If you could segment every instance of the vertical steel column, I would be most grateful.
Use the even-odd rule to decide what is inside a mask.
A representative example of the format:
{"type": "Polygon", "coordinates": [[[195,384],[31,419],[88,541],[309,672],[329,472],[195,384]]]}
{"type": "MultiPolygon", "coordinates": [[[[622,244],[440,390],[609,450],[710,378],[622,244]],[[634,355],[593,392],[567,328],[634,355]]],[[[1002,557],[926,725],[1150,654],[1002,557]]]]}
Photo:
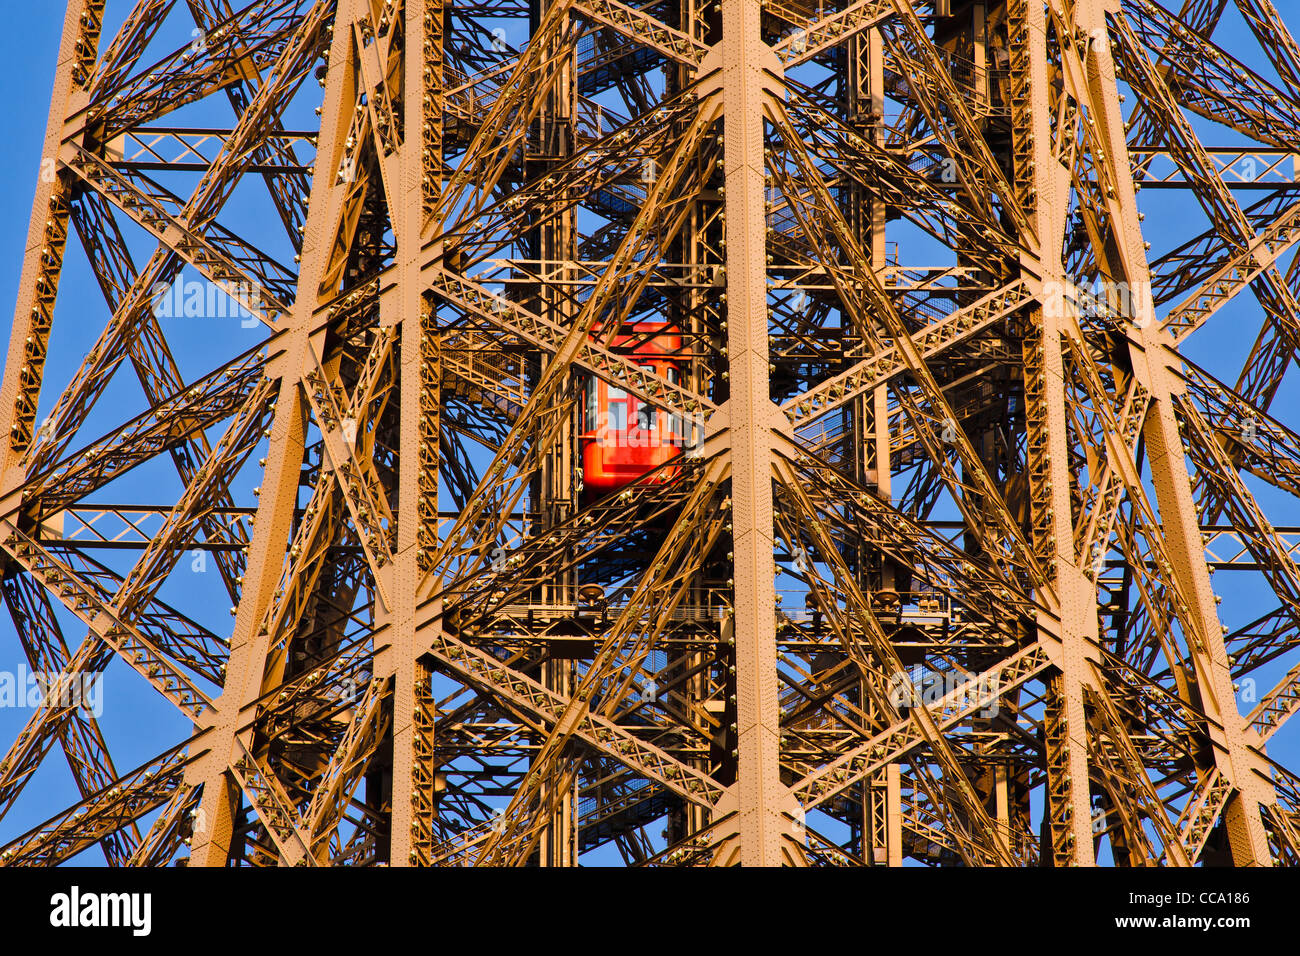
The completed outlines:
{"type": "MultiPolygon", "coordinates": [[[[7,497],[27,479],[21,461],[32,440],[37,407],[67,233],[71,192],[71,172],[58,173],[56,166],[65,134],[65,123],[86,103],[89,72],[95,61],[102,25],[104,0],[74,0],[67,5],[41,161],[39,181],[34,196],[0,398],[0,424],[6,436],[0,476],[0,495],[7,497]]],[[[4,511],[8,512],[19,505],[19,501],[6,501],[4,511]]]]}
{"type": "Polygon", "coordinates": [[[395,287],[387,292],[381,305],[381,322],[400,326],[401,450],[419,449],[419,454],[404,454],[399,464],[396,553],[393,564],[392,613],[388,636],[390,646],[376,666],[376,676],[393,676],[390,865],[428,865],[431,850],[434,791],[433,744],[434,723],[429,670],[420,659],[416,615],[416,595],[421,573],[420,549],[429,539],[429,522],[436,537],[437,493],[437,417],[430,421],[425,409],[440,402],[437,395],[430,396],[430,359],[437,356],[436,332],[430,336],[430,306],[421,292],[421,239],[429,185],[440,186],[440,175],[435,173],[436,184],[430,184],[428,123],[441,123],[441,116],[429,115],[427,97],[433,89],[441,90],[441,2],[405,0],[403,79],[404,128],[398,159],[400,201],[389,208],[396,244],[395,287]]]}
{"type": "MultiPolygon", "coordinates": [[[[564,206],[566,196],[556,194],[552,202],[538,207],[546,221],[534,232],[538,261],[536,274],[542,277],[536,311],[563,329],[571,327],[578,308],[569,283],[574,277],[572,262],[576,254],[574,211],[564,206]]],[[[534,124],[533,153],[525,156],[526,178],[541,176],[573,152],[577,89],[575,64],[571,55],[557,71],[534,124]]],[[[575,406],[566,402],[567,420],[546,452],[536,482],[535,519],[540,523],[539,534],[569,519],[578,504],[575,483],[576,437],[575,406]]],[[[551,809],[537,849],[540,866],[577,866],[576,822],[577,810],[574,787],[565,787],[561,793],[548,781],[543,785],[540,800],[551,809]]],[[[539,598],[544,605],[576,609],[576,571],[570,570],[543,585],[539,598]]],[[[573,694],[572,661],[563,658],[546,660],[541,667],[541,682],[565,698],[573,694]]],[[[543,20],[552,0],[535,0],[531,17],[534,27],[543,20]]],[[[548,57],[556,56],[565,41],[553,32],[549,37],[548,57]]],[[[569,373],[564,393],[572,397],[578,376],[569,373]]]]}
{"type": "MultiPolygon", "coordinates": [[[[1222,812],[1235,865],[1265,865],[1272,858],[1259,807],[1275,801],[1267,766],[1246,740],[1247,722],[1238,709],[1215,596],[1212,588],[1182,440],[1171,399],[1186,388],[1176,371],[1177,357],[1164,346],[1166,338],[1155,323],[1142,322],[1131,333],[1130,353],[1136,376],[1149,388],[1152,402],[1143,430],[1161,521],[1161,529],[1171,566],[1167,571],[1187,602],[1192,620],[1183,621],[1184,637],[1195,668],[1201,706],[1208,717],[1205,730],[1212,743],[1216,766],[1233,785],[1234,792],[1222,812]]],[[[1123,266],[1130,288],[1150,289],[1150,274],[1137,217],[1138,209],[1110,45],[1092,44],[1088,73],[1093,101],[1099,112],[1096,129],[1108,157],[1117,195],[1111,209],[1123,266]]],[[[1105,27],[1106,0],[1079,0],[1076,9],[1077,26],[1086,31],[1105,27]]]]}
{"type": "Polygon", "coordinates": [[[741,865],[780,865],[782,858],[783,807],[779,765],[779,723],[776,655],[771,427],[776,410],[771,400],[767,306],[764,132],[765,66],[780,76],[780,66],[760,35],[761,4],[756,0],[722,0],[722,41],[712,49],[700,72],[717,65],[721,71],[725,173],[727,336],[730,399],[727,405],[732,465],[738,773],[735,786],[741,865]]]}
{"type": "MultiPolygon", "coordinates": [[[[702,354],[701,344],[711,340],[717,325],[706,312],[715,298],[701,286],[713,277],[713,267],[707,264],[710,211],[714,201],[698,198],[693,203],[675,246],[686,285],[669,314],[683,334],[683,342],[693,357],[683,365],[683,383],[700,394],[710,394],[710,379],[718,372],[702,354]]],[[[703,651],[670,652],[671,667],[676,671],[695,672],[695,676],[672,694],[679,697],[682,713],[692,713],[688,702],[707,698],[709,681],[703,651]]],[[[687,803],[669,816],[667,832],[671,843],[704,829],[710,821],[706,808],[694,803],[687,803]]],[[[698,41],[706,42],[709,0],[679,0],[676,27],[698,41]]],[[[680,63],[665,67],[666,95],[678,94],[695,79],[693,70],[680,63]]],[[[688,601],[697,608],[711,608],[713,591],[704,572],[697,572],[688,601]]],[[[704,717],[693,718],[698,731],[714,738],[713,749],[721,750],[726,732],[725,714],[721,717],[723,725],[715,731],[704,717]]],[[[682,421],[682,432],[687,442],[703,442],[703,430],[696,422],[682,421]]],[[[706,754],[695,766],[707,774],[711,757],[706,754]]],[[[692,159],[698,171],[704,160],[699,152],[692,159]]],[[[715,626],[711,620],[698,623],[701,628],[715,626]]]]}
{"type": "Polygon", "coordinates": [[[199,816],[209,824],[206,830],[194,833],[190,863],[195,866],[224,866],[229,857],[233,823],[242,795],[228,769],[239,759],[240,748],[251,742],[251,730],[242,726],[247,711],[263,694],[270,635],[260,626],[276,591],[298,500],[308,409],[300,380],[311,359],[310,348],[321,283],[347,187],[336,175],[356,93],[349,13],[359,0],[343,4],[336,21],[330,52],[330,81],[326,89],[313,189],[305,226],[298,296],[286,321],[288,331],[284,353],[275,362],[281,380],[263,479],[240,599],[231,637],[225,684],[214,711],[206,715],[208,754],[186,768],[186,783],[203,785],[199,816]]]}
{"type": "MultiPolygon", "coordinates": [[[[1026,417],[1026,464],[1029,481],[1031,540],[1036,554],[1048,569],[1049,585],[1041,600],[1059,609],[1059,618],[1040,614],[1040,638],[1059,672],[1053,679],[1044,717],[1047,825],[1053,865],[1094,865],[1084,687],[1090,676],[1088,651],[1097,638],[1096,604],[1090,580],[1076,567],[1069,442],[1066,417],[1060,308],[1044,309],[1040,301],[1026,311],[1023,356],[1026,417]]],[[[1043,0],[1008,0],[1006,11],[1013,172],[1016,196],[1037,234],[1035,257],[1026,256],[1029,272],[1046,276],[1048,295],[1061,288],[1062,268],[1060,261],[1068,174],[1055,159],[1051,146],[1043,0]]]]}
{"type": "MultiPolygon", "coordinates": [[[[892,496],[891,463],[887,386],[881,385],[869,393],[855,398],[850,408],[855,478],[859,485],[875,485],[876,493],[887,502],[892,496]]],[[[880,147],[884,142],[884,65],[882,39],[878,30],[870,29],[851,39],[845,48],[850,117],[865,128],[867,138],[880,147]]],[[[895,766],[877,774],[863,786],[863,859],[870,864],[901,865],[902,854],[901,837],[900,774],[895,766]]],[[[857,233],[860,244],[870,257],[870,267],[878,272],[886,266],[886,207],[859,187],[850,186],[853,201],[846,217],[857,233]]],[[[893,568],[882,560],[875,586],[883,590],[894,588],[893,568]]],[[[869,591],[866,563],[874,556],[860,548],[857,568],[863,592],[869,591]]],[[[859,694],[865,710],[873,710],[865,682],[859,682],[859,694]]],[[[851,342],[867,341],[868,330],[854,329],[851,342]]]]}

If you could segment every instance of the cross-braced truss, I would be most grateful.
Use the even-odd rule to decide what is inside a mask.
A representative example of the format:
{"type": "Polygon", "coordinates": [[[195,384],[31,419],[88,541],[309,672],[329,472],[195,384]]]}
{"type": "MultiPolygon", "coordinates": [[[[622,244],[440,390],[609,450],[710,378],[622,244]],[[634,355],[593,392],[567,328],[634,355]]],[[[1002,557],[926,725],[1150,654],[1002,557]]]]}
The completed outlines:
{"type": "Polygon", "coordinates": [[[1172,865],[1300,863],[1300,777],[1278,753],[1300,700],[1300,530],[1284,520],[1300,491],[1300,441],[1279,401],[1300,341],[1299,49],[1273,0],[1044,0],[468,0],[202,0],[70,0],[0,401],[3,597],[14,624],[13,659],[72,688],[112,667],[142,696],[162,695],[181,729],[134,771],[117,765],[95,712],[70,695],[47,694],[0,759],[0,821],[41,800],[36,772],[64,756],[81,799],[27,832],[3,831],[0,863],[49,864],[100,851],[111,865],[563,865],[615,856],[636,865],[1172,865]],[[603,495],[584,485],[583,395],[596,379],[674,417],[686,450],[643,481],[603,495]],[[1204,370],[1184,353],[1255,310],[1262,318],[1244,363],[1204,370]],[[637,331],[668,326],[682,337],[673,377],[638,360],[637,331]],[[1182,222],[1148,229],[1136,195],[1142,187],[1179,190],[1182,222]],[[185,322],[229,304],[226,333],[196,351],[185,322]],[[103,303],[54,308],[74,261],[103,303]],[[57,358],[65,326],[90,343],[81,362],[57,358]],[[1231,19],[1235,57],[1219,45],[1231,19]]]}

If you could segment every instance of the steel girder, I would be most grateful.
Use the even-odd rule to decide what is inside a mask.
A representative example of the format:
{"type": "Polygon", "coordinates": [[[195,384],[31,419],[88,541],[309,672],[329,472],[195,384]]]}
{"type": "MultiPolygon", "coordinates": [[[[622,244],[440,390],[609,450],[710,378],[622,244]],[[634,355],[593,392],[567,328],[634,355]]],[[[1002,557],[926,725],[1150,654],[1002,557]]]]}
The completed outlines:
{"type": "Polygon", "coordinates": [[[1300,708],[1300,534],[1284,507],[1300,490],[1300,437],[1275,400],[1297,345],[1295,109],[1300,49],[1270,0],[1235,2],[1274,77],[1247,69],[1214,40],[1227,3],[1089,0],[807,3],[802,0],[555,0],[486,4],[417,0],[138,0],[110,36],[102,0],[70,0],[1,395],[0,542],[12,657],[64,689],[125,662],[128,685],[174,712],[148,762],[123,774],[94,713],[47,692],[0,761],[0,864],[50,864],[101,851],[110,865],[564,865],[618,858],[631,865],[1263,865],[1300,860],[1300,798],[1286,723],[1300,708]],[[593,375],[673,417],[692,440],[655,478],[601,497],[584,492],[578,433],[583,382],[593,375]],[[1152,255],[1137,197],[1142,186],[1187,191],[1205,216],[1152,255]],[[1183,356],[1255,299],[1264,321],[1243,366],[1204,368],[1183,356]],[[65,809],[32,829],[11,825],[39,795],[29,781],[61,749],[73,774],[65,809]],[[615,333],[666,321],[682,332],[678,377],[645,367],[615,333]],[[103,304],[55,306],[66,261],[79,243],[103,304]],[[200,354],[178,320],[217,309],[232,331],[200,354]],[[56,321],[92,331],[81,362],[62,357],[56,321]],[[1256,145],[1216,146],[1207,120],[1256,145]],[[1252,582],[1215,592],[1213,572],[1252,582]]]}

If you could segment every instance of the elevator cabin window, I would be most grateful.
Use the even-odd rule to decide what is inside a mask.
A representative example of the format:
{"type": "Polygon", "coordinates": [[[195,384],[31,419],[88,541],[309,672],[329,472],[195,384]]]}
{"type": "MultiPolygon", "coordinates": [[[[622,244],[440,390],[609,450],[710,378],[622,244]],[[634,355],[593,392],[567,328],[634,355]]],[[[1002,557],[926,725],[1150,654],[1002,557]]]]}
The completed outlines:
{"type": "MultiPolygon", "coordinates": [[[[592,500],[639,480],[680,453],[682,428],[677,418],[657,409],[621,388],[591,376],[585,386],[584,417],[581,439],[584,498],[592,500]]],[[[617,337],[612,347],[630,347],[630,356],[644,372],[662,377],[675,384],[680,382],[679,357],[681,343],[680,334],[664,332],[662,326],[640,325],[617,337]]],[[[673,477],[673,469],[661,469],[651,481],[665,481],[673,477]]]]}

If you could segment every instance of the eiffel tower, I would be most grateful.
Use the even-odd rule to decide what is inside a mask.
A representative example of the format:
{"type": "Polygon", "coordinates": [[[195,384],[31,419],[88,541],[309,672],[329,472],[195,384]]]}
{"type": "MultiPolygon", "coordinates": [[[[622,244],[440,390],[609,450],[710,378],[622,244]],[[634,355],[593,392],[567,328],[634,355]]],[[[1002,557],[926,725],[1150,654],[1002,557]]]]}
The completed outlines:
{"type": "Polygon", "coordinates": [[[1300,47],[1271,0],[543,0],[69,0],[4,375],[0,526],[7,668],[40,678],[0,760],[0,862],[6,865],[281,866],[894,866],[1293,865],[1300,861],[1300,779],[1285,725],[1300,707],[1300,527],[1286,525],[1300,493],[1300,436],[1288,420],[1300,326],[1300,47]]]}

